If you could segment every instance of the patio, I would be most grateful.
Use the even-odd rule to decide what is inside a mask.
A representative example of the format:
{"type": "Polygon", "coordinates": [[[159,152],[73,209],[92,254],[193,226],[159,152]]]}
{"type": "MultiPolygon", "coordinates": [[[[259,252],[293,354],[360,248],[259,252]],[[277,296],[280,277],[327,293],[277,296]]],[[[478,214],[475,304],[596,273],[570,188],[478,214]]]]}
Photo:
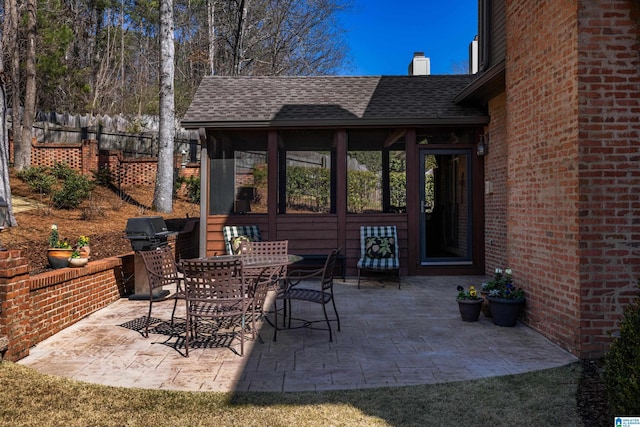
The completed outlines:
{"type": "MultiPolygon", "coordinates": [[[[462,323],[455,300],[457,285],[477,284],[486,278],[473,276],[421,277],[402,277],[402,290],[393,282],[363,281],[357,290],[356,279],[335,282],[336,302],[341,319],[342,330],[334,333],[334,342],[330,344],[326,331],[300,329],[279,331],[277,343],[272,341],[273,329],[265,321],[260,332],[265,343],[245,341],[245,357],[240,357],[227,347],[191,349],[189,358],[183,357],[184,348],[173,348],[176,338],[153,331],[147,340],[136,329],[148,307],[148,302],[122,299],[95,313],[32,348],[29,356],[17,362],[44,373],[68,377],[76,380],[113,386],[192,391],[306,391],[415,385],[476,379],[483,377],[513,374],[555,367],[574,362],[578,359],[521,323],[513,328],[498,327],[482,315],[477,323],[462,323]]],[[[173,302],[154,304],[153,318],[169,321],[173,302]]],[[[321,317],[321,308],[313,303],[308,308],[321,317]]],[[[310,316],[302,306],[295,313],[301,317],[310,316]]],[[[185,309],[179,303],[178,319],[185,309]]],[[[157,332],[162,332],[163,323],[159,323],[157,332]]]]}

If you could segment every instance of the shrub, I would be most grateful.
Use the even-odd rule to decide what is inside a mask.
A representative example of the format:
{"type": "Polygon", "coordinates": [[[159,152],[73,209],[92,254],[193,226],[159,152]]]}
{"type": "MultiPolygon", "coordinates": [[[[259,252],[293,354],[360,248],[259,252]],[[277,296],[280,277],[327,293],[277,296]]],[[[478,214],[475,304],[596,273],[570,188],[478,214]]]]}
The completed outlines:
{"type": "MultiPolygon", "coordinates": [[[[605,366],[604,377],[610,409],[615,416],[634,415],[640,414],[640,365],[640,298],[636,300],[626,308],[620,326],[620,336],[615,338],[610,349],[605,356],[605,366]]],[[[640,279],[637,284],[640,286],[640,279]]]]}
{"type": "Polygon", "coordinates": [[[200,177],[196,176],[192,176],[185,179],[185,183],[187,190],[187,198],[191,203],[198,204],[200,203],[200,177]]]}
{"type": "Polygon", "coordinates": [[[112,184],[113,180],[110,169],[106,166],[101,166],[97,171],[93,171],[94,180],[97,185],[105,187],[109,187],[112,184]]]}
{"type": "Polygon", "coordinates": [[[48,169],[45,167],[39,167],[37,166],[24,169],[17,174],[17,177],[27,184],[31,191],[42,194],[49,194],[51,193],[56,182],[55,178],[48,173],[48,169]]]}
{"type": "Polygon", "coordinates": [[[65,163],[58,162],[52,167],[51,171],[54,177],[61,180],[66,180],[70,177],[77,174],[74,170],[65,163]]]}
{"type": "Polygon", "coordinates": [[[90,196],[92,188],[92,183],[85,177],[74,172],[72,175],[68,176],[65,180],[61,189],[53,193],[52,198],[55,207],[59,209],[73,209],[79,206],[81,202],[88,198],[90,196]]]}

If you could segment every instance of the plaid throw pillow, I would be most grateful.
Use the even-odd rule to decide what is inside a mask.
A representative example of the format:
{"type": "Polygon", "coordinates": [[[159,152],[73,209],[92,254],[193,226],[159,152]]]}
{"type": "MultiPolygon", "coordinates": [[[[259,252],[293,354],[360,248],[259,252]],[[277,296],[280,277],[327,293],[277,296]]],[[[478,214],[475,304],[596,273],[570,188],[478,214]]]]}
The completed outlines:
{"type": "Polygon", "coordinates": [[[395,242],[394,238],[390,237],[367,237],[365,240],[365,255],[369,258],[393,258],[395,255],[395,242]]]}

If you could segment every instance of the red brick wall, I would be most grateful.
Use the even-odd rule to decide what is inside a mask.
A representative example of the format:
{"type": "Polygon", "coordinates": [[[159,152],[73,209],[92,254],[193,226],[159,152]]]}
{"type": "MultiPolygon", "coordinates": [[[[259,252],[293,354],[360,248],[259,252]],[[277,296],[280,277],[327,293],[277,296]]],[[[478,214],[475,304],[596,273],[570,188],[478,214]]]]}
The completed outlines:
{"type": "MultiPolygon", "coordinates": [[[[138,185],[154,185],[157,173],[157,158],[125,158],[120,151],[110,151],[104,150],[100,152],[98,148],[98,140],[85,140],[80,143],[39,143],[34,140],[32,144],[31,166],[40,166],[51,167],[58,163],[65,163],[75,170],[89,177],[101,167],[106,167],[110,170],[114,185],[124,187],[138,185]]],[[[180,176],[199,176],[200,163],[190,163],[180,170],[180,176]]],[[[176,167],[181,167],[181,156],[176,156],[176,167]]],[[[10,140],[10,151],[13,152],[13,141],[10,140]]]]}
{"type": "Polygon", "coordinates": [[[488,102],[491,113],[491,120],[489,125],[485,130],[485,136],[488,136],[488,153],[484,158],[485,171],[485,263],[487,274],[491,275],[496,267],[507,268],[507,231],[506,222],[508,207],[506,186],[507,176],[507,147],[505,134],[506,118],[506,97],[502,94],[488,102]]]}
{"type": "MultiPolygon", "coordinates": [[[[640,236],[640,147],[638,136],[639,61],[638,25],[629,18],[632,0],[596,1],[535,2],[520,0],[507,3],[506,127],[507,193],[507,262],[514,270],[514,279],[527,293],[526,322],[580,357],[599,357],[606,351],[621,311],[640,274],[638,243],[640,236]]],[[[487,219],[501,207],[497,204],[487,206],[487,219]]],[[[488,259],[499,258],[497,253],[488,255],[488,259]]],[[[503,113],[494,106],[499,118],[503,113]]]]}
{"type": "Polygon", "coordinates": [[[580,354],[599,355],[608,347],[610,332],[617,329],[622,310],[630,300],[630,295],[635,294],[637,281],[640,277],[640,52],[637,1],[588,1],[584,0],[580,3],[579,20],[580,34],[578,48],[580,145],[579,150],[579,189],[580,195],[578,221],[581,245],[579,250],[581,291],[579,297],[582,314],[580,354]]]}
{"type": "MultiPolygon", "coordinates": [[[[134,288],[134,259],[133,252],[119,256],[90,262],[85,268],[64,268],[33,276],[29,276],[28,261],[19,251],[0,252],[0,336],[9,337],[9,348],[5,356],[9,360],[16,361],[28,355],[31,347],[88,315],[131,293],[134,288]]],[[[186,224],[183,231],[169,238],[170,244],[177,252],[176,259],[197,257],[199,228],[197,219],[186,224]]]]}
{"type": "Polygon", "coordinates": [[[532,326],[573,352],[579,353],[579,329],[581,316],[579,303],[580,281],[579,274],[578,207],[579,183],[577,53],[578,24],[576,1],[546,2],[516,1],[507,6],[508,65],[506,74],[508,163],[507,193],[509,208],[507,220],[508,240],[506,258],[513,269],[515,282],[526,290],[527,302],[527,322],[532,326]]]}

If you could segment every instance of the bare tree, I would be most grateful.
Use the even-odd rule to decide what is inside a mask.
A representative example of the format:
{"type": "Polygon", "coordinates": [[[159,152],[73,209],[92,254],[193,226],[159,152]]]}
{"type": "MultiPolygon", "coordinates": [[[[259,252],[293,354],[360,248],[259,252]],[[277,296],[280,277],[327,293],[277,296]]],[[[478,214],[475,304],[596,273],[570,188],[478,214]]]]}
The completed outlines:
{"type": "MultiPolygon", "coordinates": [[[[5,0],[5,10],[2,41],[4,52],[8,52],[10,59],[9,70],[10,92],[15,95],[12,98],[12,127],[14,146],[19,145],[22,132],[21,127],[20,100],[19,93],[20,95],[20,51],[17,47],[17,40],[19,28],[18,17],[18,9],[17,0],[5,0]]],[[[4,83],[6,84],[6,78],[4,83]]]]}
{"type": "Polygon", "coordinates": [[[31,160],[32,126],[35,118],[36,98],[36,18],[37,3],[36,0],[27,0],[27,41],[25,74],[25,87],[24,108],[22,126],[22,135],[19,144],[15,143],[15,168],[19,171],[30,166],[31,160]]]}
{"type": "Polygon", "coordinates": [[[0,185],[0,198],[4,199],[7,203],[9,208],[8,212],[9,226],[16,226],[17,223],[13,213],[9,175],[9,152],[8,139],[7,116],[7,100],[5,82],[5,74],[3,56],[3,43],[0,43],[0,185]]]}
{"type": "Polygon", "coordinates": [[[161,48],[160,71],[160,97],[158,169],[156,177],[156,182],[153,205],[157,211],[167,213],[172,212],[173,175],[175,121],[174,78],[174,39],[173,0],[160,0],[160,42],[161,48]]]}

